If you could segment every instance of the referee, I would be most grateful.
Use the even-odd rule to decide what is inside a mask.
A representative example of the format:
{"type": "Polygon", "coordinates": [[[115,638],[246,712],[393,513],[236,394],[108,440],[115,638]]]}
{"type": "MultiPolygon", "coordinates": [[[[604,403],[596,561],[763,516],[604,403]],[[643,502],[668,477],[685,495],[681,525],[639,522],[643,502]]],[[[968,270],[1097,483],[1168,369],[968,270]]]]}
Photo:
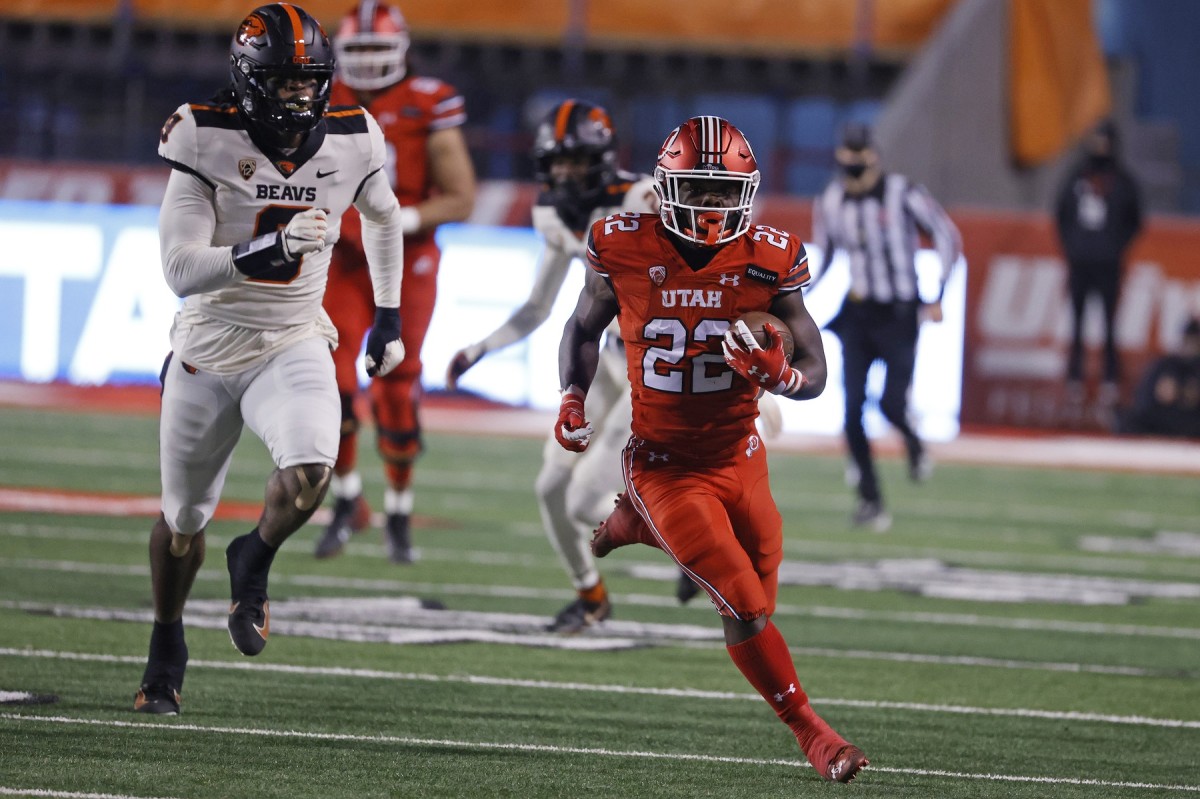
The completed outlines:
{"type": "Polygon", "coordinates": [[[962,249],[958,229],[925,188],[902,175],[882,171],[867,125],[853,123],[846,126],[835,155],[839,173],[818,198],[813,209],[813,240],[824,256],[813,286],[824,277],[837,249],[843,250],[849,258],[850,286],[840,310],[827,327],[840,338],[843,350],[845,403],[844,432],[851,460],[846,476],[859,495],[851,523],[885,533],[891,526],[862,419],[868,370],[877,359],[885,364],[886,376],[878,407],[904,438],[909,478],[918,482],[928,477],[932,464],[908,417],[908,396],[912,380],[920,321],[942,321],[941,299],[948,276],[962,249]],[[923,302],[918,290],[915,256],[921,233],[930,238],[942,262],[941,285],[936,300],[923,302]]]}

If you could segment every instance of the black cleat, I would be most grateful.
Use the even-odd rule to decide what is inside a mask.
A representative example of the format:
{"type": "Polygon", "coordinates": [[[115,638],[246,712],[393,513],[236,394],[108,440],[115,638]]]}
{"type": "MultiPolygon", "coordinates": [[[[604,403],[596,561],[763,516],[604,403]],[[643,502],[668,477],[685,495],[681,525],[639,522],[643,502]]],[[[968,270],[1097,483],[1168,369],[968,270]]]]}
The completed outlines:
{"type": "Polygon", "coordinates": [[[181,693],[175,687],[162,683],[147,684],[143,683],[135,696],[134,712],[162,715],[180,715],[181,693]]]}
{"type": "Polygon", "coordinates": [[[908,478],[915,483],[921,483],[927,481],[932,474],[934,465],[925,447],[919,439],[914,439],[906,442],[906,457],[908,478]]]}
{"type": "Polygon", "coordinates": [[[267,573],[257,574],[248,573],[240,562],[239,555],[246,540],[253,533],[234,538],[226,549],[227,567],[230,575],[231,593],[231,603],[227,624],[232,643],[243,655],[254,656],[260,653],[265,647],[269,632],[269,606],[267,594],[267,573]]]}
{"type": "Polygon", "coordinates": [[[385,533],[385,541],[390,562],[401,564],[411,564],[415,559],[411,544],[410,521],[410,514],[391,513],[386,516],[385,533]]]}
{"type": "Polygon", "coordinates": [[[340,555],[346,543],[354,533],[364,530],[370,523],[370,509],[362,495],[351,498],[336,498],[332,520],[317,543],[314,554],[319,560],[340,555]]]}
{"type": "Polygon", "coordinates": [[[883,533],[888,531],[892,524],[892,516],[886,511],[881,500],[872,500],[860,499],[851,518],[852,525],[856,527],[865,527],[877,533],[883,533]]]}
{"type": "Polygon", "coordinates": [[[562,609],[547,627],[547,631],[565,634],[576,634],[611,617],[612,607],[607,597],[596,603],[588,602],[581,598],[576,600],[562,609]]]}

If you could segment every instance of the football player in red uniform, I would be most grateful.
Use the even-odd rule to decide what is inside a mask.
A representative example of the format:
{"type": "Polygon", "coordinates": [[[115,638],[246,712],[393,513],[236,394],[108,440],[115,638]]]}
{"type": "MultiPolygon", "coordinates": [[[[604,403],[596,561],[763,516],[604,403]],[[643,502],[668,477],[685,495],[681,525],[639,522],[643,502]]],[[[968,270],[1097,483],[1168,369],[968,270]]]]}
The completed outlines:
{"type": "MultiPolygon", "coordinates": [[[[575,312],[566,325],[560,350],[561,406],[554,433],[564,449],[585,450],[591,435],[584,403],[595,373],[601,334],[615,315],[625,344],[633,407],[632,435],[622,455],[627,498],[642,519],[642,537],[664,550],[707,593],[721,617],[730,658],[795,735],[808,760],[825,779],[847,783],[868,763],[864,753],[829,727],[810,706],[785,641],[771,621],[782,554],[782,519],[769,489],[766,450],[754,425],[759,391],[797,400],[819,396],[828,375],[820,333],[804,304],[801,288],[809,281],[807,257],[802,241],[787,232],[751,223],[752,204],[761,177],[750,144],[737,128],[716,116],[693,117],[671,133],[660,150],[654,177],[661,204],[660,215],[623,212],[594,223],[589,235],[587,276],[575,312]],[[792,333],[796,348],[789,362],[778,330],[768,326],[769,346],[760,346],[739,316],[763,309],[780,318],[792,333]]],[[[630,541],[607,541],[596,552],[630,541]]]]}
{"type": "MultiPolygon", "coordinates": [[[[377,429],[377,445],[385,466],[387,488],[384,495],[385,539],[392,562],[412,562],[410,519],[413,506],[412,467],[422,448],[418,407],[421,394],[421,349],[433,312],[440,255],[434,236],[437,225],[465,220],[473,209],[476,179],[461,127],[466,119],[464,100],[455,88],[438,79],[412,74],[408,60],[409,34],[405,20],[396,6],[364,0],[344,18],[334,40],[338,69],[331,102],[336,105],[360,105],[368,109],[383,129],[389,155],[384,169],[404,212],[405,254],[402,290],[406,301],[402,335],[406,358],[387,379],[370,385],[371,410],[377,429]]],[[[343,221],[341,238],[334,249],[324,307],[337,328],[340,341],[335,360],[342,411],[341,441],[329,492],[334,498],[333,518],[316,545],[315,554],[319,559],[339,554],[352,533],[366,528],[370,515],[356,466],[359,421],[354,402],[359,390],[358,351],[374,311],[357,215],[352,210],[343,221]]]]}

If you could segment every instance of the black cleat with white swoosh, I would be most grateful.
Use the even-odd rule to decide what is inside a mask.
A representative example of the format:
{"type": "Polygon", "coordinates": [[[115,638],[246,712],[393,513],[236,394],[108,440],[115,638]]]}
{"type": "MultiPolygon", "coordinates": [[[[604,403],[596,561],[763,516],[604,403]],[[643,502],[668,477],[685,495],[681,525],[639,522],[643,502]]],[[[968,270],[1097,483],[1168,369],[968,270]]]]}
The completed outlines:
{"type": "Polygon", "coordinates": [[[267,569],[259,573],[249,571],[238,557],[248,537],[257,534],[253,532],[233,539],[226,550],[227,568],[230,574],[231,602],[227,624],[232,643],[243,655],[254,656],[260,653],[265,647],[269,632],[269,606],[267,594],[267,569]]]}

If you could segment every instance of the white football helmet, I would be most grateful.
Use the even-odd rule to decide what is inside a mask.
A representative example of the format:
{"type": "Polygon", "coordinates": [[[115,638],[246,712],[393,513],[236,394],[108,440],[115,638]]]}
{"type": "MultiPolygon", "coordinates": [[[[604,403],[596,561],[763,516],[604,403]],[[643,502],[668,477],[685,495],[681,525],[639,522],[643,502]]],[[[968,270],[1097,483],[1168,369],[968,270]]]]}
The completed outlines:
{"type": "Polygon", "coordinates": [[[407,56],[410,40],[407,24],[398,8],[371,0],[363,0],[343,20],[334,39],[338,76],[351,89],[369,91],[383,89],[403,79],[407,72],[407,56]]]}
{"type": "Polygon", "coordinates": [[[713,116],[698,116],[688,120],[669,135],[660,150],[654,175],[656,188],[661,202],[661,218],[666,227],[680,237],[704,246],[715,246],[729,242],[746,232],[750,226],[752,206],[761,178],[752,149],[743,133],[724,119],[713,116]]]}

